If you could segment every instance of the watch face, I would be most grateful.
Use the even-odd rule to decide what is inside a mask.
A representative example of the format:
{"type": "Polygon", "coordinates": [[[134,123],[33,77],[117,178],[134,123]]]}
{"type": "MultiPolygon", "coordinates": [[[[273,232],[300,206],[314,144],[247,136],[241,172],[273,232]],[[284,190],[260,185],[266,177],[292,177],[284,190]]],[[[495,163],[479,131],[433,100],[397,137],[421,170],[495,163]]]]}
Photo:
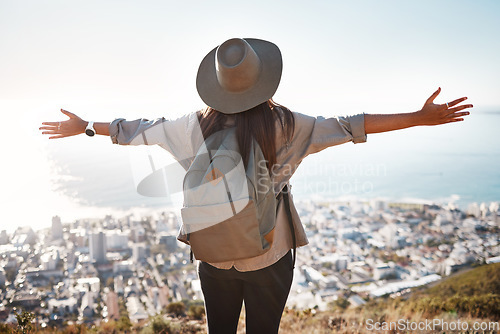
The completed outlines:
{"type": "Polygon", "coordinates": [[[91,129],[86,129],[85,132],[88,136],[94,136],[95,134],[95,132],[91,129]]]}

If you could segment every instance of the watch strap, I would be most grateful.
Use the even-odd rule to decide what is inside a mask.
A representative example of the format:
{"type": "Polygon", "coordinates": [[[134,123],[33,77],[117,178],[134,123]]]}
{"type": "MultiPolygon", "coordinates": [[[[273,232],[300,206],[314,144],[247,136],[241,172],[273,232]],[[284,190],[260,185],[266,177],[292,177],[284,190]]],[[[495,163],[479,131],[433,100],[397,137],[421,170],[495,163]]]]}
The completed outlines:
{"type": "Polygon", "coordinates": [[[93,121],[89,121],[87,126],[85,130],[85,133],[89,136],[93,136],[97,133],[96,132],[93,126],[94,122],[93,121]]]}

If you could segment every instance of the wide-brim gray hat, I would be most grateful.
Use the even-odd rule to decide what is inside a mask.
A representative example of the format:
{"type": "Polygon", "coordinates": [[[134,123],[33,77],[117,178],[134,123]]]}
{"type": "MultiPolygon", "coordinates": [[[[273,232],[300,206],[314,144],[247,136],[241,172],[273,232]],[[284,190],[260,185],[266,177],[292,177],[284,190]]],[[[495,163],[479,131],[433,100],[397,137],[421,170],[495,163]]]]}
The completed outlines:
{"type": "Polygon", "coordinates": [[[280,50],[275,44],[263,40],[248,38],[243,39],[233,38],[225,42],[208,53],[202,61],[199,67],[196,82],[197,89],[201,99],[210,107],[225,114],[233,114],[250,109],[272,98],[278,87],[281,78],[282,68],[282,59],[280,50]]]}

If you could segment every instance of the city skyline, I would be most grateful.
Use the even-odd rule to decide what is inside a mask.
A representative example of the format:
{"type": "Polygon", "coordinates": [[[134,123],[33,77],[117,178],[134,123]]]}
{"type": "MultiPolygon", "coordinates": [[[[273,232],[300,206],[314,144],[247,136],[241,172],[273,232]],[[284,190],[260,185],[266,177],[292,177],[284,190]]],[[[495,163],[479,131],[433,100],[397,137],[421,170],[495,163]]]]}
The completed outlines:
{"type": "MultiPolygon", "coordinates": [[[[159,216],[127,217],[118,219],[110,216],[101,217],[92,221],[83,220],[61,225],[60,219],[55,217],[51,228],[34,231],[28,227],[14,236],[0,237],[0,321],[7,324],[17,322],[11,308],[16,307],[36,313],[37,324],[42,327],[63,326],[72,323],[82,323],[88,326],[110,323],[116,325],[113,320],[140,328],[158,314],[165,319],[182,321],[184,312],[192,319],[199,319],[198,326],[204,327],[201,285],[194,264],[190,262],[189,247],[176,241],[177,229],[173,213],[167,212],[159,216]],[[185,311],[178,311],[181,303],[185,311]]],[[[498,233],[500,224],[500,204],[481,205],[464,212],[454,208],[418,203],[398,203],[375,200],[368,203],[359,201],[322,203],[311,201],[298,203],[297,210],[309,233],[309,245],[298,249],[293,282],[287,305],[289,310],[329,312],[343,299],[346,307],[364,307],[367,301],[390,300],[410,295],[411,289],[438,282],[456,272],[487,264],[500,262],[500,253],[498,233]]],[[[459,319],[466,319],[470,309],[453,309],[459,319]]],[[[465,293],[464,299],[478,296],[465,293]]]]}

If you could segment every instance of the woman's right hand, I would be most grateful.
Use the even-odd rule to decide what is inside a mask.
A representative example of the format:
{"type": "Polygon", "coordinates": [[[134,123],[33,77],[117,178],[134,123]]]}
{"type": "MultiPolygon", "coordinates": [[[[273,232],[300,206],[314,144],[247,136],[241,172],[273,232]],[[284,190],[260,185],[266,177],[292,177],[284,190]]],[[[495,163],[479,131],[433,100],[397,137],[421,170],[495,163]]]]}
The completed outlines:
{"type": "Polygon", "coordinates": [[[53,122],[42,122],[43,126],[38,129],[43,130],[42,134],[52,135],[48,139],[54,139],[67,137],[76,135],[84,133],[88,123],[76,115],[68,111],[61,109],[62,113],[69,117],[69,119],[65,121],[53,122]]]}

